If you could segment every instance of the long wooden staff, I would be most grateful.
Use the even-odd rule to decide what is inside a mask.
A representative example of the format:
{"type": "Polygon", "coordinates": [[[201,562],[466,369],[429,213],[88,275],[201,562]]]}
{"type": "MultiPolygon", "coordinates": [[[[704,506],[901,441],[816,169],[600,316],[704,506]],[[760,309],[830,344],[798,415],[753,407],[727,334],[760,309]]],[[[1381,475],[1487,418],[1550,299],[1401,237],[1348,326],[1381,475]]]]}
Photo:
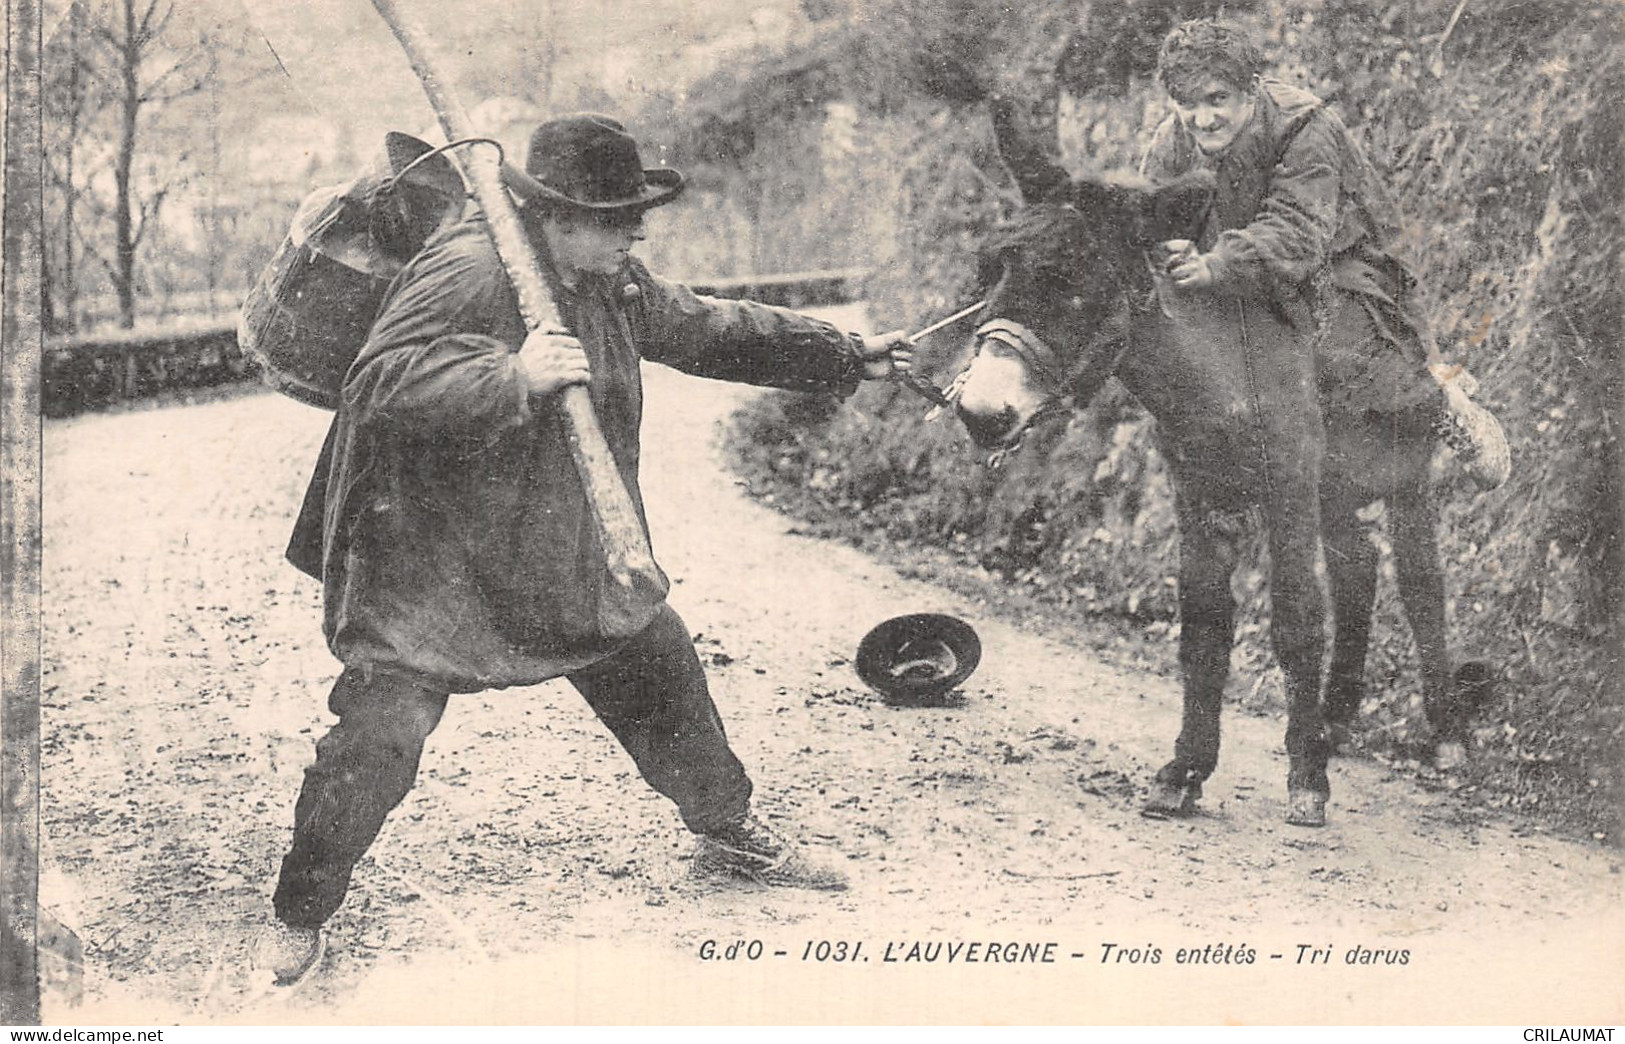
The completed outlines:
{"type": "MultiPolygon", "coordinates": [[[[617,582],[629,588],[640,574],[652,580],[658,571],[643,528],[597,420],[586,388],[569,384],[558,394],[573,457],[595,519],[610,573],[617,582]]],[[[484,214],[498,255],[514,287],[522,315],[529,329],[564,329],[521,221],[502,183],[499,160],[492,149],[463,149],[459,158],[473,194],[484,214]]],[[[371,0],[403,48],[426,93],[448,142],[476,136],[467,112],[451,94],[421,28],[405,16],[393,0],[371,0]]]]}

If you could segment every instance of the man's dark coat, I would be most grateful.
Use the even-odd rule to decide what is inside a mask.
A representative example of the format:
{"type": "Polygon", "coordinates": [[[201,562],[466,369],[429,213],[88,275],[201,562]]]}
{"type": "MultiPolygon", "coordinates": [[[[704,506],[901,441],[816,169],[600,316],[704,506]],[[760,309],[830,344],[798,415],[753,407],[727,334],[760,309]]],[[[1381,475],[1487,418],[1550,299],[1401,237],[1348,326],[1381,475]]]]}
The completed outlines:
{"type": "MultiPolygon", "coordinates": [[[[589,507],[565,439],[564,424],[551,403],[531,397],[516,354],[526,330],[483,221],[476,213],[434,237],[393,283],[366,344],[347,377],[341,401],[287,551],[291,562],[325,584],[324,632],[334,654],[347,665],[409,672],[455,693],[536,683],[598,661],[650,623],[669,589],[664,573],[627,592],[610,579],[589,507]]],[[[586,278],[572,293],[550,278],[562,319],[585,348],[592,371],[590,399],[641,520],[638,468],[642,358],[702,376],[804,390],[851,391],[861,367],[848,337],[828,324],[780,308],[702,297],[651,274],[634,260],[619,279],[586,278]]]]}

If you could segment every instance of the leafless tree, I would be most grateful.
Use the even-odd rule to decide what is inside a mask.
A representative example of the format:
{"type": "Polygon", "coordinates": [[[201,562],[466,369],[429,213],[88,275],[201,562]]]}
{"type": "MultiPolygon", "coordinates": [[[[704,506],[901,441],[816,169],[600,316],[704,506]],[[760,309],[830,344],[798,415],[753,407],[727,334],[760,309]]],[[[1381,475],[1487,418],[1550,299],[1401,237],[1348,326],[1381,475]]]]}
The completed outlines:
{"type": "Polygon", "coordinates": [[[83,31],[83,9],[77,2],[71,6],[60,34],[47,45],[43,64],[46,72],[43,96],[46,132],[50,137],[50,146],[46,151],[46,180],[59,216],[48,230],[44,255],[44,308],[47,329],[74,329],[77,320],[79,276],[75,233],[79,192],[76,164],[81,119],[87,105],[81,46],[83,31]]]}
{"type": "MultiPolygon", "coordinates": [[[[156,272],[150,266],[165,203],[178,200],[190,181],[202,174],[211,192],[219,166],[219,94],[240,88],[266,74],[264,55],[245,56],[245,41],[232,26],[211,24],[174,0],[74,0],[47,48],[47,128],[53,139],[49,212],[52,240],[46,278],[60,328],[72,326],[97,282],[116,297],[118,324],[129,328],[156,272]],[[88,278],[84,270],[87,257],[100,265],[106,280],[88,278]]],[[[223,262],[217,245],[206,235],[205,275],[212,291],[223,262]]],[[[212,196],[200,219],[213,220],[212,196]]]]}
{"type": "Polygon", "coordinates": [[[82,286],[81,259],[88,255],[102,264],[117,296],[119,323],[126,327],[134,325],[138,284],[137,258],[141,241],[157,219],[184,156],[169,155],[148,164],[153,176],[141,185],[136,173],[149,110],[202,91],[219,70],[218,50],[206,35],[167,40],[175,12],[174,0],[74,0],[48,52],[48,121],[58,137],[51,174],[59,217],[53,224],[58,240],[54,271],[47,269],[60,325],[74,325],[82,286]],[[92,185],[107,174],[85,142],[111,140],[111,202],[105,188],[98,192],[92,185]],[[111,250],[100,226],[111,212],[111,250]]]}
{"type": "Polygon", "coordinates": [[[91,66],[113,94],[118,121],[115,167],[115,263],[111,273],[118,297],[120,326],[129,327],[135,323],[136,252],[144,233],[156,218],[171,187],[167,184],[156,186],[145,199],[136,199],[132,182],[143,108],[198,93],[218,69],[215,49],[205,46],[190,47],[178,53],[158,45],[175,12],[174,0],[114,0],[107,17],[91,19],[91,38],[99,44],[104,61],[91,66]]]}

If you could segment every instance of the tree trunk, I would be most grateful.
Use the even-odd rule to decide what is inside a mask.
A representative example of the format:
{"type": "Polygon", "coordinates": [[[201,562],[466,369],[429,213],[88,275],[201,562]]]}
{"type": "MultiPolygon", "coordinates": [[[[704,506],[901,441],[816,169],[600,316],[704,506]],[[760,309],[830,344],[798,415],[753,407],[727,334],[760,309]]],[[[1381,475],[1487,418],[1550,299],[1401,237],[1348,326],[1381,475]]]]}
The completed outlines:
{"type": "Polygon", "coordinates": [[[41,235],[40,276],[41,283],[40,312],[41,327],[46,334],[57,332],[60,328],[56,315],[56,305],[55,300],[56,286],[48,235],[41,235]]]}
{"type": "Polygon", "coordinates": [[[208,87],[209,113],[209,165],[203,180],[207,200],[204,212],[205,276],[207,298],[206,313],[212,318],[216,313],[216,298],[221,280],[222,254],[221,244],[222,238],[219,227],[219,192],[218,187],[221,164],[220,119],[220,95],[212,78],[208,87]]]}
{"type": "Polygon", "coordinates": [[[132,209],[132,170],[136,144],[137,122],[141,102],[138,75],[141,52],[140,42],[137,38],[135,0],[123,0],[124,28],[121,58],[122,83],[120,140],[115,169],[116,272],[115,279],[119,310],[119,323],[122,328],[133,327],[135,319],[135,230],[132,209]]]}
{"type": "Polygon", "coordinates": [[[56,318],[64,331],[71,332],[77,328],[78,300],[77,262],[74,242],[76,214],[75,158],[77,149],[78,127],[83,101],[80,73],[80,32],[83,10],[81,0],[74,0],[70,7],[68,31],[69,78],[68,83],[69,97],[64,150],[63,259],[58,281],[62,312],[56,318]]]}

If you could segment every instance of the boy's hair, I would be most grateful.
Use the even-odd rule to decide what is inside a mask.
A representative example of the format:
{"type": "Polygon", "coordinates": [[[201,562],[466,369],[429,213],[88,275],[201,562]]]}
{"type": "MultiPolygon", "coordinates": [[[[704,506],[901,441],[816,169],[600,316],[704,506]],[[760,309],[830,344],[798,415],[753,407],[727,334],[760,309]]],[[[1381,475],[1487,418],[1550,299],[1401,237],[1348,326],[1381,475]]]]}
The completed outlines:
{"type": "Polygon", "coordinates": [[[1182,22],[1165,37],[1158,54],[1157,79],[1174,98],[1189,96],[1206,78],[1215,77],[1238,89],[1249,90],[1264,67],[1262,53],[1250,33],[1236,24],[1207,19],[1182,22]]]}

